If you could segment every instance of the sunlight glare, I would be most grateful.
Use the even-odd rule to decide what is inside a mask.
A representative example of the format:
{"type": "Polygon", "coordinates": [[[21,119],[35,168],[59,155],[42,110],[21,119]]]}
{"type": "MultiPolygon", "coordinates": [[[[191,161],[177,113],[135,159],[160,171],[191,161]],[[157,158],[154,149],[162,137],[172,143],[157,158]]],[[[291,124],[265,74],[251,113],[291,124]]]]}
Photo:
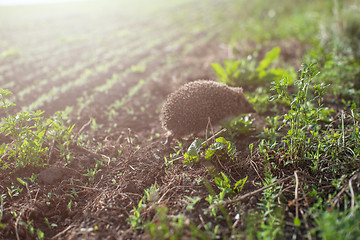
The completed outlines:
{"type": "Polygon", "coordinates": [[[90,1],[88,0],[0,0],[0,6],[4,6],[19,5],[28,5],[45,4],[52,4],[66,2],[75,2],[86,1],[90,1]]]}

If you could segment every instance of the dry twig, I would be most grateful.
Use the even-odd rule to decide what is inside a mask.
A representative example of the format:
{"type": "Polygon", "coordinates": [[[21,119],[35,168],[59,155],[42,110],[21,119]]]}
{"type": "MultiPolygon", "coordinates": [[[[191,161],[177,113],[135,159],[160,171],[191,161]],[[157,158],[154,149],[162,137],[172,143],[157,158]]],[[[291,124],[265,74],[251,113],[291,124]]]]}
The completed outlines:
{"type": "Polygon", "coordinates": [[[299,181],[297,173],[299,171],[295,171],[294,174],[296,182],[295,191],[295,200],[296,212],[295,214],[297,215],[295,215],[298,220],[299,218],[299,210],[298,195],[299,181]]]}

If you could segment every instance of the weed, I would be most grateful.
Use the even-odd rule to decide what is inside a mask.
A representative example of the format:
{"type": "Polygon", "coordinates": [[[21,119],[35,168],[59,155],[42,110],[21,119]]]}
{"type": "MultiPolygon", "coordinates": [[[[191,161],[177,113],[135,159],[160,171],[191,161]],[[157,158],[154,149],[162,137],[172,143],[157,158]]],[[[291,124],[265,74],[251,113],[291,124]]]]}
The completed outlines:
{"type": "Polygon", "coordinates": [[[330,211],[321,211],[319,216],[316,221],[318,225],[317,229],[319,232],[319,236],[323,239],[331,240],[332,239],[357,239],[360,235],[360,231],[358,225],[360,221],[360,209],[359,204],[356,204],[354,208],[350,209],[340,212],[336,210],[330,211]]]}
{"type": "Polygon", "coordinates": [[[56,228],[57,226],[58,225],[54,223],[50,223],[47,217],[44,217],[45,222],[49,229],[56,228]]]}
{"type": "Polygon", "coordinates": [[[225,83],[230,86],[254,86],[266,84],[272,81],[281,79],[284,77],[288,78],[291,81],[295,75],[281,68],[268,68],[278,57],[280,52],[280,47],[276,47],[271,50],[267,52],[264,58],[257,65],[255,60],[251,57],[247,59],[242,59],[237,61],[233,60],[229,60],[224,62],[224,67],[217,63],[212,63],[211,65],[217,76],[219,82],[225,83]]]}
{"type": "Polygon", "coordinates": [[[229,141],[222,137],[218,137],[220,138],[216,138],[215,143],[211,144],[206,150],[204,155],[205,159],[209,160],[214,156],[218,156],[220,159],[229,158],[233,161],[237,154],[236,149],[234,145],[231,141],[229,141]]]}
{"type": "Polygon", "coordinates": [[[152,239],[171,239],[173,240],[182,238],[184,234],[183,230],[186,226],[185,222],[186,220],[185,216],[180,214],[175,216],[171,215],[168,215],[168,208],[165,206],[161,207],[157,207],[156,210],[155,221],[145,223],[145,231],[149,234],[152,239]]]}
{"type": "Polygon", "coordinates": [[[94,182],[95,178],[95,176],[99,171],[100,173],[101,169],[98,169],[98,164],[95,164],[95,167],[92,169],[87,169],[87,173],[86,174],[82,174],[87,177],[88,177],[90,182],[94,182]]]}
{"type": "MultiPolygon", "coordinates": [[[[65,147],[70,143],[71,132],[74,126],[68,128],[64,126],[62,119],[62,115],[59,111],[55,116],[54,119],[48,119],[44,120],[42,116],[44,112],[40,111],[32,112],[21,112],[14,115],[9,114],[8,108],[15,105],[15,104],[7,102],[6,97],[12,94],[10,91],[1,89],[0,93],[1,103],[0,109],[3,108],[6,114],[1,123],[1,131],[12,137],[14,143],[6,144],[1,146],[0,152],[7,155],[7,161],[2,161],[2,168],[5,169],[10,167],[13,168],[24,167],[29,165],[42,166],[45,164],[45,160],[49,158],[49,141],[58,143],[58,146],[65,147]]],[[[65,150],[63,149],[61,154],[65,154],[65,150]]]]}
{"type": "Polygon", "coordinates": [[[185,160],[184,163],[188,163],[195,162],[199,161],[200,158],[199,157],[200,151],[203,146],[202,147],[203,141],[204,140],[199,139],[195,139],[191,144],[188,149],[186,153],[184,155],[185,160]]]}
{"type": "Polygon", "coordinates": [[[149,189],[144,190],[145,195],[144,195],[147,202],[156,202],[159,198],[160,197],[159,194],[159,187],[156,183],[152,185],[151,186],[149,189]]]}
{"type": "Polygon", "coordinates": [[[247,135],[252,129],[253,118],[252,120],[249,115],[241,115],[229,121],[224,122],[221,124],[223,128],[227,129],[228,130],[224,133],[229,136],[230,136],[230,139],[234,139],[234,137],[243,135],[247,135]]]}
{"type": "Polygon", "coordinates": [[[67,207],[68,211],[71,211],[72,205],[72,199],[70,199],[69,204],[68,202],[67,207]]]}
{"type": "Polygon", "coordinates": [[[133,229],[142,229],[145,227],[141,224],[143,224],[143,220],[141,217],[141,212],[147,207],[146,203],[151,203],[157,201],[159,198],[159,188],[157,184],[155,183],[148,189],[144,190],[144,195],[137,205],[137,207],[133,206],[133,209],[130,211],[131,215],[127,218],[127,222],[131,222],[130,223],[133,229]]]}
{"type": "MultiPolygon", "coordinates": [[[[263,194],[262,202],[258,204],[261,210],[262,220],[259,226],[259,230],[257,233],[257,237],[260,239],[283,239],[284,217],[283,208],[278,206],[278,202],[279,194],[281,187],[279,186],[274,186],[264,190],[262,194],[263,194]]],[[[271,175],[267,175],[265,179],[264,185],[267,186],[276,182],[276,177],[272,177],[271,175]]]]}
{"type": "Polygon", "coordinates": [[[137,229],[143,229],[143,226],[141,225],[143,221],[144,220],[140,218],[141,216],[141,212],[146,206],[146,204],[142,202],[144,201],[145,203],[145,198],[142,198],[139,202],[136,208],[135,205],[131,211],[130,210],[131,216],[130,214],[127,220],[131,225],[134,230],[137,229]]]}
{"type": "Polygon", "coordinates": [[[19,196],[20,194],[23,190],[23,188],[18,187],[20,186],[14,186],[13,184],[9,187],[11,188],[7,187],[9,197],[12,199],[15,197],[19,196]]]}
{"type": "Polygon", "coordinates": [[[289,150],[288,157],[292,160],[296,160],[304,156],[309,144],[316,138],[318,137],[319,127],[318,122],[323,119],[323,115],[328,116],[329,114],[322,104],[322,100],[328,86],[324,84],[312,85],[312,81],[319,73],[316,69],[314,64],[307,65],[303,64],[303,70],[299,70],[300,80],[295,83],[297,87],[297,92],[295,96],[290,96],[287,90],[288,82],[284,81],[276,80],[272,89],[277,91],[278,95],[271,99],[284,98],[291,102],[290,109],[288,113],[284,115],[284,125],[288,124],[290,128],[287,134],[282,140],[289,150]],[[316,100],[317,107],[316,108],[312,102],[316,100]],[[309,99],[311,94],[316,94],[313,98],[309,99]]]}
{"type": "Polygon", "coordinates": [[[205,232],[201,231],[195,224],[190,224],[190,228],[191,234],[192,235],[194,239],[199,239],[203,240],[212,239],[221,239],[221,234],[220,236],[219,231],[220,225],[218,225],[212,226],[214,225],[210,222],[209,222],[204,225],[205,232]]]}
{"type": "Polygon", "coordinates": [[[195,198],[188,197],[190,196],[185,196],[187,200],[185,200],[185,202],[187,205],[186,209],[187,211],[191,211],[195,208],[194,207],[199,200],[200,202],[201,198],[197,196],[193,197],[195,198]]]}
{"type": "Polygon", "coordinates": [[[261,114],[266,112],[269,111],[271,103],[269,100],[271,96],[271,95],[266,88],[262,87],[258,87],[254,92],[246,93],[245,94],[249,102],[253,107],[256,113],[257,113],[261,114]]]}
{"type": "Polygon", "coordinates": [[[215,139],[215,143],[211,144],[209,147],[205,148],[205,143],[203,140],[199,139],[195,139],[189,147],[187,151],[184,155],[185,160],[184,161],[185,164],[193,163],[198,161],[203,157],[207,160],[209,160],[216,156],[220,158],[228,158],[232,160],[234,160],[237,155],[235,146],[232,142],[227,140],[223,137],[219,137],[215,139]],[[204,149],[204,151],[200,150],[204,149]]]}

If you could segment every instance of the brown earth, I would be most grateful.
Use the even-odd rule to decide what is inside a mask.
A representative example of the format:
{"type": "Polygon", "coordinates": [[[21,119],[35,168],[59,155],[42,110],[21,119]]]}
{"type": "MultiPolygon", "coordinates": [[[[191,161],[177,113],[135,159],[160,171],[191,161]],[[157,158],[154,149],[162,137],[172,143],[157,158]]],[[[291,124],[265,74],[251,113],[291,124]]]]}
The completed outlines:
{"type": "MultiPolygon", "coordinates": [[[[90,143],[83,147],[74,143],[69,146],[70,159],[61,158],[55,151],[46,169],[35,167],[20,169],[11,174],[7,171],[1,171],[1,194],[7,195],[2,207],[3,215],[1,221],[5,226],[0,232],[0,239],[33,239],[27,224],[45,233],[45,239],[149,239],[143,229],[134,230],[127,219],[144,195],[144,190],[156,183],[159,189],[156,201],[148,203],[142,211],[141,218],[159,225],[154,206],[167,206],[169,215],[183,214],[199,229],[204,230],[206,224],[215,220],[202,211],[209,207],[205,199],[209,194],[209,186],[203,183],[208,181],[212,189],[217,189],[213,178],[223,171],[235,182],[247,176],[248,180],[240,194],[249,193],[258,188],[257,182],[262,178],[262,164],[256,155],[250,156],[249,143],[257,144],[256,132],[252,132],[247,136],[239,136],[234,140],[238,151],[237,159],[220,162],[215,158],[211,161],[201,161],[192,165],[184,165],[182,156],[194,138],[184,140],[181,149],[176,141],[172,142],[170,148],[163,145],[164,139],[158,116],[160,107],[167,95],[184,83],[199,79],[215,79],[214,73],[210,67],[211,62],[221,62],[228,57],[228,50],[222,42],[222,27],[214,20],[216,11],[226,11],[231,5],[215,0],[204,3],[193,1],[166,3],[155,8],[150,3],[121,5],[111,1],[30,7],[21,7],[2,9],[7,14],[0,14],[0,40],[0,53],[11,47],[19,50],[19,55],[2,58],[0,64],[0,87],[7,88],[14,93],[13,101],[18,104],[13,111],[42,109],[47,117],[71,105],[70,124],[76,124],[73,132],[78,138],[82,133],[90,143]],[[186,211],[186,196],[201,198],[193,211],[186,211]],[[17,182],[17,178],[24,179],[38,173],[37,179],[26,187],[17,182]],[[19,196],[9,197],[8,192],[12,185],[24,188],[19,196]],[[164,158],[178,151],[178,156],[171,165],[165,163],[164,158]],[[98,171],[91,180],[87,175],[89,169],[94,169],[97,163],[98,171]],[[109,89],[101,90],[107,80],[114,78],[114,83],[109,89]],[[133,94],[128,92],[142,80],[145,84],[133,94]],[[131,70],[131,66],[140,66],[145,62],[146,68],[139,71],[131,70]],[[116,107],[116,102],[124,98],[126,103],[116,107]],[[90,119],[95,119],[97,126],[93,125],[90,119]],[[46,98],[46,102],[39,102],[40,98],[46,98]]],[[[255,206],[260,197],[259,193],[234,204],[225,205],[229,216],[235,222],[234,227],[240,235],[245,228],[246,210],[255,206]],[[235,220],[240,213],[240,221],[235,220]]],[[[225,219],[218,219],[214,225],[220,224],[219,236],[231,236],[225,219]]],[[[297,58],[285,50],[289,61],[297,58]]],[[[185,240],[190,236],[189,228],[185,229],[185,240]]],[[[10,140],[1,135],[1,142],[10,140]]]]}

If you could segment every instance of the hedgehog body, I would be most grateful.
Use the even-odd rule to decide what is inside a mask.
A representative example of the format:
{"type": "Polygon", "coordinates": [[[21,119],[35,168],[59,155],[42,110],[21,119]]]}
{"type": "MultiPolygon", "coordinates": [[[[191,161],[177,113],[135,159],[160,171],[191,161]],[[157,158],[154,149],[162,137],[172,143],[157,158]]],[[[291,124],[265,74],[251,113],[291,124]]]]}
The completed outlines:
{"type": "Polygon", "coordinates": [[[227,118],[239,115],[240,114],[254,112],[253,108],[244,95],[242,88],[230,87],[224,84],[207,80],[199,80],[186,84],[170,95],[165,102],[161,111],[160,118],[163,128],[168,131],[169,136],[178,138],[193,133],[197,133],[205,130],[209,120],[214,125],[227,118]]]}

